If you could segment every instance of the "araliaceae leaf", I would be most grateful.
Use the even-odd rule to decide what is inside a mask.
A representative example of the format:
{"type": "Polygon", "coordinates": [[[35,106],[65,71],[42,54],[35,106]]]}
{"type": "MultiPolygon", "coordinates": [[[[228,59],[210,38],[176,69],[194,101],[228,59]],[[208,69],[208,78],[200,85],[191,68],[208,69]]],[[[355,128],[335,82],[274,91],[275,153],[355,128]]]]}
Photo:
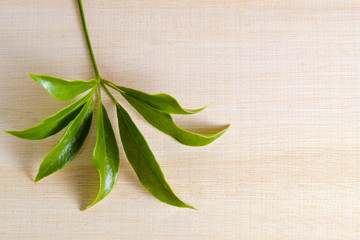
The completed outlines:
{"type": "Polygon", "coordinates": [[[70,81],[50,76],[30,74],[28,75],[48,91],[48,93],[56,99],[62,101],[67,101],[72,99],[78,95],[90,89],[97,85],[97,80],[94,79],[89,81],[79,80],[70,81]]]}
{"type": "Polygon", "coordinates": [[[127,94],[127,95],[139,100],[145,103],[155,109],[164,113],[171,114],[194,114],[199,112],[205,109],[207,106],[197,109],[186,109],[182,108],[176,99],[171,96],[167,94],[162,93],[160,94],[150,94],[140,91],[133,89],[120,86],[115,86],[119,89],[127,94]]]}
{"type": "Polygon", "coordinates": [[[86,95],[80,99],[53,115],[45,119],[38,124],[30,128],[26,129],[22,131],[5,131],[8,133],[20,138],[31,140],[38,140],[43,139],[55,134],[60,131],[70,123],[78,114],[84,105],[89,99],[94,94],[91,92],[86,95]]]}
{"type": "Polygon", "coordinates": [[[36,182],[49,175],[61,169],[71,161],[78,152],[83,144],[90,129],[92,119],[93,107],[93,100],[94,99],[90,98],[78,115],[69,126],[66,131],[59,143],[55,146],[45,158],[41,164],[37,175],[35,180],[36,182]]]}
{"type": "Polygon", "coordinates": [[[170,114],[192,114],[202,111],[205,107],[192,110],[181,107],[177,100],[168,94],[149,94],[134,89],[118,86],[111,82],[101,78],[92,49],[83,11],[82,0],[77,0],[84,31],[96,78],[88,81],[80,80],[71,81],[50,76],[29,74],[29,76],[46,89],[51,96],[60,101],[67,101],[88,90],[92,89],[88,94],[33,127],[20,131],[8,131],[8,133],[21,138],[34,140],[48,137],[62,130],[65,126],[69,125],[59,143],[50,151],[41,164],[35,182],[65,167],[75,156],[82,146],[90,130],[93,113],[93,96],[96,88],[98,91],[99,107],[96,120],[97,132],[96,143],[93,153],[93,162],[100,174],[100,187],[96,198],[86,209],[96,204],[109,194],[116,181],[120,164],[119,150],[114,132],[106,110],[101,100],[100,86],[104,88],[116,105],[117,114],[120,136],[125,153],[141,184],[156,198],[163,202],[178,207],[195,209],[177,197],[167,182],[162,171],[145,139],[128,114],[109,91],[105,85],[109,86],[121,93],[124,98],[152,125],[185,145],[194,146],[204,146],[219,138],[228,128],[211,135],[198,134],[182,129],[175,124],[170,114]]]}
{"type": "Polygon", "coordinates": [[[109,194],[113,187],[117,178],[118,173],[120,164],[119,151],[115,136],[111,123],[106,110],[100,99],[99,102],[99,110],[98,108],[96,123],[97,121],[97,134],[96,143],[93,154],[93,162],[95,166],[98,170],[100,175],[100,188],[98,194],[96,198],[91,205],[86,208],[88,208],[94,205],[98,202],[102,200],[107,194],[109,194]]]}
{"type": "Polygon", "coordinates": [[[211,143],[225,133],[229,127],[229,126],[217,133],[209,135],[200,134],[191,132],[183,129],[177,126],[170,115],[163,112],[157,110],[150,105],[146,102],[144,102],[125,93],[121,91],[119,91],[122,95],[142,116],[152,125],[164,133],[172,137],[181,143],[185,145],[192,146],[204,146],[211,143]]]}
{"type": "Polygon", "coordinates": [[[128,114],[117,102],[116,105],[117,113],[120,135],[126,155],[138,178],[142,185],[155,197],[161,201],[174,206],[180,207],[193,208],[192,206],[188,205],[179,199],[174,193],[166,181],[164,176],[156,160],[145,139],[128,114]]]}

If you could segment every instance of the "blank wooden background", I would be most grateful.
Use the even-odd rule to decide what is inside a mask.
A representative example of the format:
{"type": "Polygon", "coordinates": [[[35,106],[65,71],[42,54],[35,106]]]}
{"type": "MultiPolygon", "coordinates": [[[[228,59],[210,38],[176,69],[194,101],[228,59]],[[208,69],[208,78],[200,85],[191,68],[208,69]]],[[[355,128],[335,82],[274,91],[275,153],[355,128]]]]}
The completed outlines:
{"type": "MultiPolygon", "coordinates": [[[[152,93],[164,92],[173,95],[185,108],[200,107],[216,100],[206,111],[193,116],[182,116],[174,118],[181,127],[200,132],[209,132],[231,123],[231,129],[214,143],[202,148],[184,146],[156,130],[119,97],[148,141],[174,191],[185,201],[200,209],[196,211],[172,207],[158,201],[141,187],[122,150],[120,175],[117,184],[109,196],[95,207],[83,212],[79,211],[93,200],[98,190],[98,174],[92,163],[92,151],[95,141],[95,128],[92,129],[81,151],[72,162],[61,171],[35,184],[33,180],[42,160],[60,138],[61,133],[43,141],[25,141],[6,134],[2,130],[20,130],[34,125],[68,104],[52,99],[41,87],[28,77],[27,73],[44,74],[70,79],[89,79],[94,77],[81,26],[76,0],[49,1],[45,0],[0,0],[0,11],[0,239],[150,239],[154,240],[189,239],[360,239],[360,1],[356,0],[255,0],[251,1],[231,0],[127,0],[83,0],[94,50],[102,76],[119,84],[152,93]]],[[[117,130],[114,108],[108,98],[104,96],[112,120],[117,130]]]]}

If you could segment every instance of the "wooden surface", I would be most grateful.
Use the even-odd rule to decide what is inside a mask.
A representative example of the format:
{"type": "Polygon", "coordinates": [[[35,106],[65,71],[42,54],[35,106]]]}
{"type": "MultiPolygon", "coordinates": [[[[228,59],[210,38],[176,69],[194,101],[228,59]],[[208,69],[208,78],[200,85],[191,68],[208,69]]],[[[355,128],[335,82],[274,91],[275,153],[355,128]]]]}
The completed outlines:
{"type": "MultiPolygon", "coordinates": [[[[83,148],[73,161],[61,171],[36,184],[32,181],[42,160],[60,138],[61,134],[42,141],[26,141],[4,134],[3,130],[21,130],[37,123],[68,104],[53,99],[37,84],[28,77],[26,73],[45,74],[70,79],[88,79],[93,77],[91,64],[85,43],[75,0],[50,1],[46,0],[1,0],[0,5],[0,136],[0,239],[151,239],[155,240],[190,239],[360,239],[360,0],[335,1],[235,0],[222,1],[188,0],[135,0],[128,1],[100,0],[83,0],[94,50],[102,76],[119,84],[152,93],[164,92],[173,95],[186,107],[199,107],[216,100],[206,111],[193,116],[176,117],[177,124],[188,129],[203,132],[232,123],[231,128],[224,136],[206,147],[197,148],[182,146],[147,123],[128,104],[123,103],[147,139],[170,184],[178,195],[199,210],[178,209],[159,202],[141,187],[123,152],[119,178],[114,189],[108,197],[95,207],[84,212],[79,211],[94,198],[98,189],[98,175],[91,158],[95,140],[95,128],[91,131],[83,148]]],[[[113,106],[105,96],[114,126],[116,120],[113,106]]]]}

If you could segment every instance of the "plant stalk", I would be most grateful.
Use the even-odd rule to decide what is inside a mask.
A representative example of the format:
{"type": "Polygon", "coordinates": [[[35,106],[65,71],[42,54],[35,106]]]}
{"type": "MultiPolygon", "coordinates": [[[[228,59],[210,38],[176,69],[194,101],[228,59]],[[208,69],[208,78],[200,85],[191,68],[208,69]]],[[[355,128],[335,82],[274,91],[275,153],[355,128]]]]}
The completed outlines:
{"type": "Polygon", "coordinates": [[[98,98],[100,104],[102,102],[101,97],[101,89],[99,84],[97,87],[98,93],[98,98]]]}
{"type": "Polygon", "coordinates": [[[100,78],[99,70],[98,70],[95,58],[92,48],[92,47],[86,24],[85,17],[83,9],[82,0],[78,0],[78,3],[81,17],[83,29],[85,34],[86,39],[88,47],[88,49],[90,53],[93,67],[95,72],[96,78],[99,81],[101,81],[101,76],[100,78]]]}
{"type": "Polygon", "coordinates": [[[107,93],[116,105],[117,104],[118,104],[117,100],[116,99],[111,93],[105,85],[106,84],[102,84],[103,87],[107,93]]]}
{"type": "Polygon", "coordinates": [[[105,79],[101,78],[102,82],[115,90],[116,90],[120,92],[125,92],[119,88],[112,82],[105,79]]]}

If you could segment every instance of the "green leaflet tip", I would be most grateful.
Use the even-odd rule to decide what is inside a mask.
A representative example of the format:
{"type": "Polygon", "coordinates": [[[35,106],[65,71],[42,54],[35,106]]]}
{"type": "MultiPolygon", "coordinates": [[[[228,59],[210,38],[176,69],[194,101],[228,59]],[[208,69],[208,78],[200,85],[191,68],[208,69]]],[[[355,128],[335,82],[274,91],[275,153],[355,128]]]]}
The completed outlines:
{"type": "Polygon", "coordinates": [[[46,175],[40,175],[39,172],[35,178],[34,182],[37,183],[38,182],[49,175],[50,174],[46,175]]]}
{"type": "MultiPolygon", "coordinates": [[[[205,146],[211,143],[222,136],[230,127],[230,124],[226,125],[223,129],[218,132],[214,134],[198,134],[196,135],[200,135],[206,138],[212,139],[202,144],[194,145],[188,144],[184,144],[189,146],[198,147],[205,146]]],[[[183,144],[185,143],[179,142],[183,144]]]]}
{"type": "Polygon", "coordinates": [[[183,109],[186,111],[190,114],[195,114],[200,112],[206,109],[216,101],[214,100],[205,106],[201,108],[195,109],[183,109]]]}
{"type": "Polygon", "coordinates": [[[98,203],[102,200],[103,200],[105,196],[101,198],[99,198],[97,197],[92,203],[80,211],[84,211],[92,207],[98,203]]]}
{"type": "Polygon", "coordinates": [[[218,133],[220,138],[220,136],[221,136],[230,128],[231,124],[228,124],[225,128],[218,133]]]}
{"type": "Polygon", "coordinates": [[[82,212],[87,210],[93,206],[95,204],[90,204],[89,206],[85,207],[85,208],[80,210],[81,212],[82,210],[82,212]]]}
{"type": "Polygon", "coordinates": [[[17,134],[18,131],[4,131],[4,132],[13,136],[18,137],[17,134]]]}
{"type": "Polygon", "coordinates": [[[21,132],[23,131],[3,131],[6,133],[16,137],[29,140],[33,140],[34,139],[30,139],[23,136],[22,136],[21,132]]]}
{"type": "Polygon", "coordinates": [[[35,178],[34,182],[36,183],[42,179],[48,175],[43,176],[45,175],[40,175],[40,173],[39,171],[35,178]]]}
{"type": "Polygon", "coordinates": [[[27,75],[31,78],[36,81],[36,75],[34,74],[28,73],[27,75]]]}
{"type": "Polygon", "coordinates": [[[186,205],[185,208],[187,208],[198,211],[198,209],[190,205],[186,205]]]}
{"type": "Polygon", "coordinates": [[[80,210],[83,211],[84,211],[92,207],[102,200],[103,198],[100,199],[96,198],[92,203],[83,209],[80,210]]]}
{"type": "Polygon", "coordinates": [[[34,182],[36,183],[43,179],[44,178],[50,174],[43,175],[45,174],[40,174],[40,168],[39,171],[36,176],[34,182]]]}
{"type": "Polygon", "coordinates": [[[39,175],[37,175],[34,181],[36,183],[42,179],[44,177],[40,177],[39,175]]]}
{"type": "Polygon", "coordinates": [[[231,124],[226,125],[223,129],[224,130],[221,130],[218,134],[221,136],[223,134],[230,128],[231,124]]]}

